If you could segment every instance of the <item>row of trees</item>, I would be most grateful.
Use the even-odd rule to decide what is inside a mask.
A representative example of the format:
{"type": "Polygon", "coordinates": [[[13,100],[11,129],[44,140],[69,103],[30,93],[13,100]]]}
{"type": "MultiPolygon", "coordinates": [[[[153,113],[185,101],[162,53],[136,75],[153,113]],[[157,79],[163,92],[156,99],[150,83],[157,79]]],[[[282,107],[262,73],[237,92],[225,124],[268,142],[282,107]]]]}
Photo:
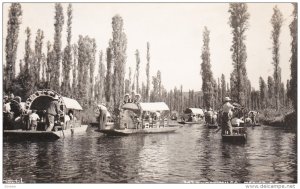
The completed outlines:
{"type": "Polygon", "coordinates": [[[292,41],[291,73],[292,79],[287,81],[286,87],[281,80],[281,69],[279,64],[280,56],[280,43],[279,38],[283,21],[284,20],[282,14],[276,5],[273,9],[274,13],[270,21],[273,29],[271,35],[272,42],[273,46],[272,51],[272,63],[274,66],[274,71],[273,76],[268,77],[267,83],[260,76],[259,81],[260,87],[258,91],[251,87],[251,83],[247,76],[246,64],[247,56],[245,41],[246,39],[246,32],[249,26],[248,20],[250,16],[247,10],[247,3],[231,3],[228,12],[230,13],[229,24],[231,27],[233,36],[231,49],[232,53],[233,70],[230,76],[230,88],[225,85],[226,81],[224,75],[221,76],[221,84],[217,83],[212,74],[210,61],[209,36],[210,32],[205,26],[203,36],[203,41],[201,71],[202,79],[203,103],[203,107],[209,108],[210,107],[214,108],[219,106],[224,98],[224,96],[230,96],[233,100],[250,109],[258,109],[273,108],[278,110],[282,107],[289,107],[291,104],[291,99],[296,111],[297,105],[297,100],[296,96],[297,92],[297,54],[297,5],[293,4],[294,8],[293,15],[293,21],[290,26],[292,41]]]}
{"type": "Polygon", "coordinates": [[[291,64],[292,77],[285,87],[281,80],[281,70],[279,64],[279,38],[283,19],[280,11],[276,6],[271,21],[273,29],[271,36],[273,43],[273,56],[274,74],[265,82],[261,76],[259,80],[260,88],[257,92],[253,89],[247,76],[246,65],[247,56],[245,42],[247,30],[249,26],[248,21],[250,16],[247,10],[247,3],[230,3],[228,11],[230,15],[229,23],[232,29],[233,36],[231,49],[232,53],[233,70],[230,76],[230,82],[226,82],[224,74],[219,78],[214,79],[211,69],[209,41],[210,43],[210,32],[207,27],[204,28],[203,39],[201,71],[202,79],[202,92],[190,91],[185,93],[182,86],[169,91],[164,88],[162,80],[162,73],[158,70],[156,75],[150,78],[150,42],[146,44],[147,51],[145,72],[140,71],[141,61],[139,50],[135,51],[136,61],[135,69],[129,68],[128,76],[125,78],[127,39],[124,30],[124,23],[122,17],[117,15],[112,18],[112,37],[105,52],[100,51],[98,55],[95,39],[80,35],[77,43],[72,44],[72,24],[73,14],[72,3],[67,7],[67,43],[62,51],[62,30],[64,22],[63,6],[59,3],[55,3],[54,30],[54,42],[47,41],[47,52],[43,54],[42,50],[44,43],[44,34],[42,30],[37,30],[33,50],[31,46],[32,35],[30,28],[26,29],[25,53],[24,57],[20,62],[20,73],[16,75],[16,56],[18,44],[18,37],[22,14],[21,3],[12,3],[10,7],[5,50],[6,54],[6,63],[4,67],[4,93],[13,93],[25,99],[36,90],[40,88],[48,88],[58,91],[63,95],[78,99],[85,108],[97,103],[105,101],[113,108],[119,107],[125,93],[135,94],[140,93],[144,101],[165,101],[169,106],[171,110],[176,110],[180,112],[187,107],[211,107],[217,109],[222,103],[225,96],[230,96],[235,101],[249,108],[261,109],[269,107],[278,109],[283,106],[288,106],[292,103],[296,109],[297,99],[296,95],[297,87],[297,7],[294,3],[293,21],[290,26],[292,41],[291,47],[292,51],[291,64]],[[146,83],[140,81],[140,73],[146,73],[147,78],[146,83]],[[95,74],[96,57],[99,56],[98,71],[95,74]]]}

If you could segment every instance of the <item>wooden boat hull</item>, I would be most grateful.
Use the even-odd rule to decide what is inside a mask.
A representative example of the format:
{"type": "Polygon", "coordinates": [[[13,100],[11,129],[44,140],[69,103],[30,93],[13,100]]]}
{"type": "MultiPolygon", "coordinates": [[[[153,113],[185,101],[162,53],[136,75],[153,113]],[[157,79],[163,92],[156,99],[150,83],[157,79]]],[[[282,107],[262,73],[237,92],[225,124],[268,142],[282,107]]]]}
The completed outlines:
{"type": "Polygon", "coordinates": [[[222,141],[225,142],[240,143],[245,143],[247,139],[247,134],[236,134],[232,135],[222,135],[222,141]]]}
{"type": "Polygon", "coordinates": [[[82,125],[81,127],[77,127],[64,130],[54,131],[40,131],[20,130],[4,130],[3,133],[4,139],[9,140],[57,140],[57,139],[66,137],[74,135],[74,134],[78,134],[86,132],[88,125],[82,125]]]}
{"type": "MultiPolygon", "coordinates": [[[[114,126],[115,123],[113,122],[108,122],[104,125],[107,127],[111,127],[110,128],[114,126]]],[[[99,127],[99,123],[97,122],[93,122],[89,124],[93,127],[99,127]]]]}
{"type": "Polygon", "coordinates": [[[179,124],[200,124],[201,122],[200,121],[196,122],[188,122],[182,121],[178,121],[179,124]]]}
{"type": "Polygon", "coordinates": [[[135,129],[121,129],[123,130],[115,129],[111,129],[95,130],[98,132],[105,133],[103,134],[114,136],[124,136],[138,134],[151,134],[166,133],[170,133],[174,132],[179,128],[177,127],[165,127],[161,128],[153,128],[135,129]]]}

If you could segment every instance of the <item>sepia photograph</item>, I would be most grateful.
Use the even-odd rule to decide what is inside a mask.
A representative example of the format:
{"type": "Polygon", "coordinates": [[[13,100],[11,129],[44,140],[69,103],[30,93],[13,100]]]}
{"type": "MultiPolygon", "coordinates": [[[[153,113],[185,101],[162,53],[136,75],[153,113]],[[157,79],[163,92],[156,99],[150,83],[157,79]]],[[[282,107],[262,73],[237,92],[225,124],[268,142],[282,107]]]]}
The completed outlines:
{"type": "Polygon", "coordinates": [[[298,2],[217,2],[213,3],[195,2],[22,2],[2,2],[2,111],[2,179],[1,185],[5,188],[15,188],[37,184],[98,184],[126,184],[176,184],[208,186],[224,187],[228,185],[233,187],[242,186],[246,188],[295,188],[298,183],[297,90],[298,2]]]}

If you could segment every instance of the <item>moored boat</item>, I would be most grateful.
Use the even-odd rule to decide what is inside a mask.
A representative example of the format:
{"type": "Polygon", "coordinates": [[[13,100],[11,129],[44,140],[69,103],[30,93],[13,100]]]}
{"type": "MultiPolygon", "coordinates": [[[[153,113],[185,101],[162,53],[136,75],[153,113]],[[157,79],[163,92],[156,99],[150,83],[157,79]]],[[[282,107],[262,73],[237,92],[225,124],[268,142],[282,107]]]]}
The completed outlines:
{"type": "Polygon", "coordinates": [[[4,139],[23,140],[54,140],[77,134],[86,132],[88,125],[81,125],[81,116],[80,111],[82,111],[82,107],[80,105],[76,100],[69,98],[61,96],[57,92],[50,90],[46,89],[37,91],[28,98],[25,103],[22,115],[17,119],[12,120],[18,120],[18,122],[14,121],[10,125],[11,127],[3,131],[4,139]],[[52,131],[46,131],[47,124],[46,121],[46,110],[50,103],[54,98],[58,98],[60,113],[55,119],[54,126],[52,131]],[[36,128],[31,128],[29,122],[29,115],[35,110],[40,119],[37,122],[36,128]]]}
{"type": "Polygon", "coordinates": [[[150,103],[127,103],[122,106],[120,114],[120,118],[115,125],[115,128],[108,128],[95,131],[103,133],[109,135],[122,136],[126,135],[139,134],[148,134],[167,133],[171,133],[176,131],[180,126],[169,126],[168,119],[169,121],[169,109],[167,105],[163,102],[154,102],[150,103]]]}

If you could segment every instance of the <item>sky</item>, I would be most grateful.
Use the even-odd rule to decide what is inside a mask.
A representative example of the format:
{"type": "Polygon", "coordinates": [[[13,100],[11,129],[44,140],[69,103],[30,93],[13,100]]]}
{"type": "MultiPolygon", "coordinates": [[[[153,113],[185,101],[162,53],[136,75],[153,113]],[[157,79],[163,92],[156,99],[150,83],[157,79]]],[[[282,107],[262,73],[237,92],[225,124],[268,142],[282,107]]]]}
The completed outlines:
{"type": "MultiPolygon", "coordinates": [[[[135,55],[136,48],[140,51],[140,84],[146,81],[146,43],[150,42],[150,75],[154,77],[159,69],[162,74],[162,83],[167,90],[182,86],[184,91],[191,89],[197,91],[201,90],[202,82],[200,73],[201,51],[203,44],[203,32],[205,25],[210,31],[210,55],[213,75],[215,79],[220,78],[223,72],[228,83],[233,69],[230,48],[232,44],[232,35],[229,23],[228,3],[73,3],[72,43],[77,43],[79,35],[88,36],[96,39],[98,54],[96,68],[98,67],[100,49],[104,52],[112,35],[112,29],[111,22],[114,15],[118,14],[124,19],[124,30],[128,40],[127,48],[126,79],[128,75],[129,65],[134,71],[136,62],[135,55]]],[[[293,8],[290,3],[248,3],[249,21],[249,28],[246,33],[247,59],[246,65],[248,76],[254,89],[258,89],[260,75],[266,81],[268,76],[273,76],[271,33],[272,29],[270,21],[273,13],[273,8],[276,4],[284,16],[284,20],[280,37],[280,66],[282,70],[282,80],[285,84],[290,77],[290,46],[291,40],[289,26],[292,20],[292,12],[293,8]]],[[[23,13],[19,36],[19,44],[17,54],[17,62],[24,57],[25,31],[26,27],[30,27],[32,34],[32,49],[37,29],[43,30],[45,37],[43,50],[46,54],[46,44],[48,40],[53,43],[54,35],[54,3],[21,3],[23,13]]],[[[3,61],[5,61],[5,40],[7,33],[8,12],[10,3],[3,3],[3,61]]],[[[67,3],[63,3],[65,22],[62,33],[63,49],[66,44],[66,37],[67,3]]]]}

